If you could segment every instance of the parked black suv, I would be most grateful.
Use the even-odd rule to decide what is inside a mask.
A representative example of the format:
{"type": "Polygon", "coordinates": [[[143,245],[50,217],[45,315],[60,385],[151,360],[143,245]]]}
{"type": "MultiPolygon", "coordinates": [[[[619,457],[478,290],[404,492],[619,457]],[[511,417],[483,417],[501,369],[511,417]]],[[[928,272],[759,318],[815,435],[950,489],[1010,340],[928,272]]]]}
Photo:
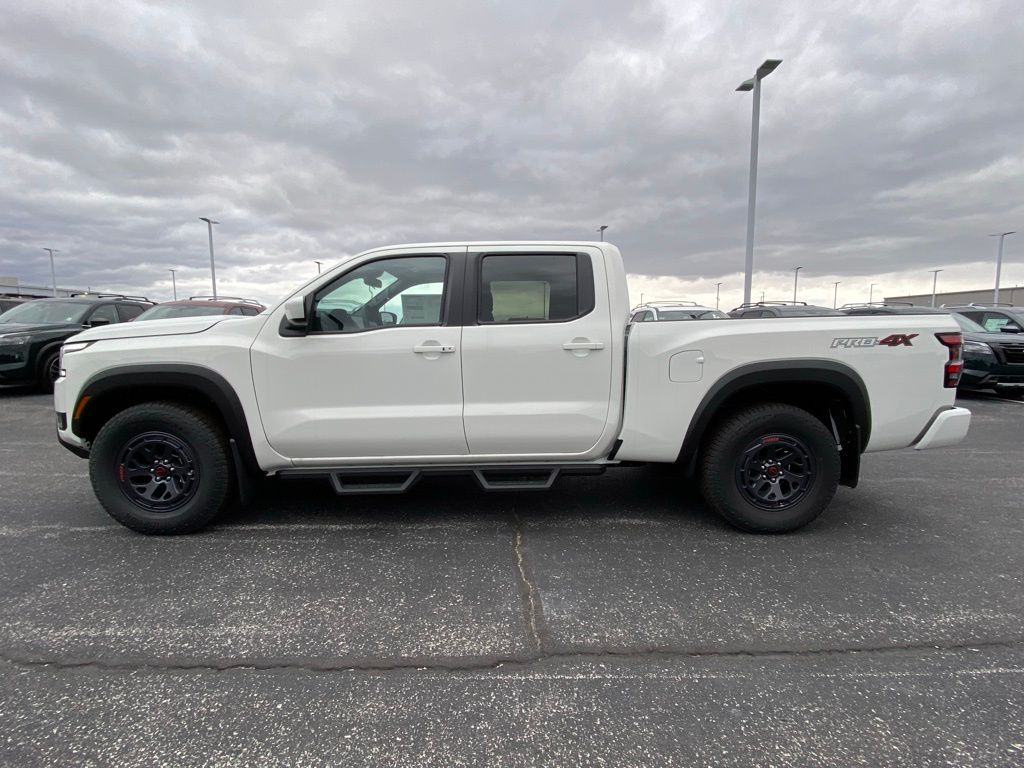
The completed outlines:
{"type": "Polygon", "coordinates": [[[878,303],[874,304],[845,305],[842,309],[844,313],[852,315],[865,315],[950,314],[962,329],[964,342],[962,351],[964,367],[958,388],[962,390],[991,389],[1004,391],[1007,385],[1024,385],[1024,337],[1017,336],[1011,331],[1001,332],[988,330],[962,313],[960,309],[923,307],[899,303],[878,303]]]}
{"type": "Polygon", "coordinates": [[[813,305],[809,305],[804,302],[774,301],[762,301],[764,302],[745,303],[727,313],[730,317],[743,319],[758,318],[776,318],[820,316],[836,316],[842,314],[834,309],[813,305]]]}
{"type": "Polygon", "coordinates": [[[35,384],[47,391],[51,390],[59,370],[59,349],[65,340],[87,328],[132,320],[154,304],[145,298],[106,294],[76,294],[70,298],[39,299],[23,303],[0,314],[0,384],[35,384]]]}
{"type": "Polygon", "coordinates": [[[1000,304],[983,305],[979,304],[958,306],[946,306],[945,310],[964,316],[980,325],[988,332],[1019,334],[1024,333],[1024,307],[1000,304]]]}

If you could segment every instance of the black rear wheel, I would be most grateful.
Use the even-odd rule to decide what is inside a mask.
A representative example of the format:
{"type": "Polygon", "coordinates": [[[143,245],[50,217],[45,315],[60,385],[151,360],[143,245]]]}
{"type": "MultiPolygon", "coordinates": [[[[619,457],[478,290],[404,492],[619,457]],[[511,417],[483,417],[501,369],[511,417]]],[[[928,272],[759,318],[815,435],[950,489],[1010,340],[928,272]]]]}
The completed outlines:
{"type": "Polygon", "coordinates": [[[210,523],[227,504],[231,494],[231,468],[226,437],[220,425],[204,412],[167,402],[154,402],[132,406],[111,418],[101,429],[93,443],[90,454],[90,475],[96,495],[111,516],[131,530],[151,534],[176,534],[196,531],[210,523]]]}
{"type": "Polygon", "coordinates": [[[721,424],[705,444],[701,466],[702,491],[707,502],[733,525],[747,531],[763,533],[778,533],[792,531],[814,520],[825,508],[834,496],[840,475],[840,457],[834,436],[815,416],[799,408],[782,404],[763,404],[742,410],[721,424]]]}

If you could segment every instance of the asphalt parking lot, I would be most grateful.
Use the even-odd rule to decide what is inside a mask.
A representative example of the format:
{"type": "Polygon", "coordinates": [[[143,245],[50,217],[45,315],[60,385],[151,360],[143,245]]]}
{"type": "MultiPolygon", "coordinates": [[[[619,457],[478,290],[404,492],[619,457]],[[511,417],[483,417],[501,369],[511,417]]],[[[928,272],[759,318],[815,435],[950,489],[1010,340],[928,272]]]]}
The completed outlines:
{"type": "Polygon", "coordinates": [[[83,462],[55,444],[49,397],[0,389],[0,764],[7,765],[659,765],[1023,765],[1024,737],[1024,403],[975,396],[963,402],[976,414],[968,441],[948,450],[867,455],[860,489],[841,489],[829,513],[798,534],[776,537],[745,536],[725,526],[671,473],[640,468],[562,481],[552,493],[485,494],[463,479],[428,479],[406,496],[339,499],[321,484],[273,483],[255,506],[202,535],[160,539],[134,535],[109,519],[94,499],[83,462]]]}

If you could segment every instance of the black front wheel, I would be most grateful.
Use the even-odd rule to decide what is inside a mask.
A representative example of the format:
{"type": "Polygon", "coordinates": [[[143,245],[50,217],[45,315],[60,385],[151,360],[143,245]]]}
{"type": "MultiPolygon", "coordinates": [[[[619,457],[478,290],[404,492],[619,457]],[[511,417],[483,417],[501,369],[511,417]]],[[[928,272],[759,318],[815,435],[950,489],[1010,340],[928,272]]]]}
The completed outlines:
{"type": "Polygon", "coordinates": [[[231,469],[226,438],[220,425],[203,412],[169,402],[154,402],[132,406],[111,418],[101,429],[93,443],[90,455],[90,476],[97,497],[111,516],[130,529],[146,534],[178,534],[196,531],[210,523],[225,507],[231,494],[231,469]]]}
{"type": "Polygon", "coordinates": [[[702,488],[706,501],[733,525],[747,531],[763,533],[778,533],[792,531],[814,520],[825,508],[834,496],[840,475],[840,457],[834,436],[819,419],[804,410],[784,404],[763,404],[740,411],[721,424],[710,437],[704,448],[701,469],[702,488]]]}
{"type": "Polygon", "coordinates": [[[46,393],[53,392],[54,384],[59,376],[60,366],[59,349],[47,354],[40,362],[37,383],[39,390],[46,393]]]}

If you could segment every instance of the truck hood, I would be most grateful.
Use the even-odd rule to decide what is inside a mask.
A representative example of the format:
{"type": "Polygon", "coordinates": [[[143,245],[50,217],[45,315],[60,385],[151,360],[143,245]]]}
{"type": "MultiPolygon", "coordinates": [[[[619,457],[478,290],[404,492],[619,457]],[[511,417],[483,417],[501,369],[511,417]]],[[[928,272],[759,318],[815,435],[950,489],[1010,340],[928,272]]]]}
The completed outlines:
{"type": "Polygon", "coordinates": [[[0,323],[0,335],[19,333],[75,332],[82,330],[83,326],[76,324],[56,323],[58,324],[38,324],[16,323],[0,323]]]}
{"type": "Polygon", "coordinates": [[[224,321],[240,321],[246,318],[238,316],[214,315],[156,320],[145,320],[141,322],[126,322],[88,329],[74,337],[74,341],[94,341],[201,333],[224,321]]]}

